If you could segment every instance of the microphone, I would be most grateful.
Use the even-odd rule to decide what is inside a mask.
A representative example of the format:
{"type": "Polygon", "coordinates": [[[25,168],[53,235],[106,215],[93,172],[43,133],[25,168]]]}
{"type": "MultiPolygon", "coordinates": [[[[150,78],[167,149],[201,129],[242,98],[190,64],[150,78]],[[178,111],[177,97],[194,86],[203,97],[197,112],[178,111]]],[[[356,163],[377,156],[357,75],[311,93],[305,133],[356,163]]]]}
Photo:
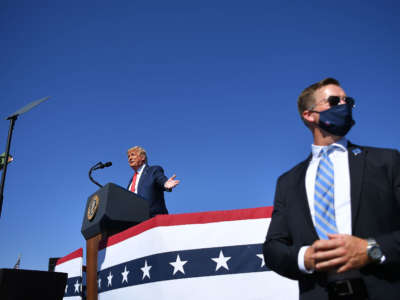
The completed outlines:
{"type": "Polygon", "coordinates": [[[107,162],[103,164],[102,162],[98,162],[94,167],[91,168],[94,170],[101,169],[112,166],[112,162],[107,162]]]}
{"type": "Polygon", "coordinates": [[[112,166],[112,162],[108,162],[104,163],[104,164],[100,162],[100,166],[98,168],[100,169],[112,166]]]}
{"type": "Polygon", "coordinates": [[[101,185],[92,178],[91,174],[94,170],[101,169],[112,166],[112,162],[107,162],[103,164],[102,162],[99,162],[96,164],[90,169],[89,174],[89,178],[92,182],[100,187],[104,187],[101,185]]]}

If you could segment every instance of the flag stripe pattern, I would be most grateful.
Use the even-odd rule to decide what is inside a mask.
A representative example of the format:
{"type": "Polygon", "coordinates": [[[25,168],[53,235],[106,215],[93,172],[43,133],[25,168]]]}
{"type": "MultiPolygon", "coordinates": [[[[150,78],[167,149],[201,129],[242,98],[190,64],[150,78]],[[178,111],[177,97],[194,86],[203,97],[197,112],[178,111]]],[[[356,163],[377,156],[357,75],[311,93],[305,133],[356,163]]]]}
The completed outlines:
{"type": "Polygon", "coordinates": [[[82,276],[77,276],[75,277],[68,277],[67,282],[67,284],[65,290],[64,299],[72,300],[73,299],[81,299],[83,288],[84,288],[82,284],[82,276]],[[74,297],[75,298],[70,298],[70,297],[74,297]]]}
{"type": "Polygon", "coordinates": [[[63,299],[70,300],[81,300],[83,292],[83,278],[82,274],[83,256],[83,249],[81,248],[57,260],[55,268],[55,272],[63,272],[68,274],[67,284],[65,288],[65,293],[63,299]]]}
{"type": "Polygon", "coordinates": [[[213,211],[198,213],[190,213],[170,215],[159,215],[144,222],[108,238],[100,243],[99,250],[112,246],[149,230],[159,227],[174,226],[194,224],[207,224],[221,222],[239,221],[243,220],[260,219],[271,218],[273,210],[273,207],[261,207],[259,208],[241,209],[237,210],[213,211]]]}
{"type": "Polygon", "coordinates": [[[255,244],[251,245],[246,245],[200,249],[162,253],[157,254],[129,261],[100,271],[97,278],[100,279],[98,288],[100,293],[114,289],[118,289],[124,287],[166,280],[175,280],[179,279],[206,276],[212,276],[253,272],[270,271],[266,268],[262,254],[262,244],[255,244]]]}
{"type": "Polygon", "coordinates": [[[298,297],[297,282],[284,278],[269,270],[265,265],[262,247],[269,224],[272,211],[271,207],[215,212],[173,215],[160,215],[109,238],[101,244],[98,259],[98,282],[99,300],[148,299],[161,299],[165,300],[188,299],[194,300],[213,299],[249,300],[263,298],[266,290],[268,290],[268,297],[277,297],[290,299],[298,297]]]}

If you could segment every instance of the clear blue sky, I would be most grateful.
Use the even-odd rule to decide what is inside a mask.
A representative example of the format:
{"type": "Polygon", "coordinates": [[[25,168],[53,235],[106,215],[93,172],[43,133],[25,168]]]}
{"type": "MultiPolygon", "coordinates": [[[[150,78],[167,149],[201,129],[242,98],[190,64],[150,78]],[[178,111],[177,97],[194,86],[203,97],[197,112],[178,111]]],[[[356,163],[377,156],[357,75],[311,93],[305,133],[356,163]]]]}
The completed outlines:
{"type": "Polygon", "coordinates": [[[399,149],[400,133],[399,129],[400,43],[399,1],[174,1],[38,1],[2,0],[0,6],[0,154],[5,148],[9,123],[5,118],[29,102],[47,96],[53,97],[19,118],[15,127],[11,150],[15,160],[8,168],[0,227],[0,268],[11,267],[22,252],[21,268],[46,270],[49,257],[62,256],[86,244],[80,232],[87,197],[98,188],[88,180],[88,169],[99,161],[113,161],[113,167],[95,172],[94,176],[101,183],[113,182],[125,187],[132,173],[126,158],[126,149],[141,144],[148,152],[150,163],[163,166],[168,177],[175,172],[182,183],[165,197],[170,213],[179,213],[237,209],[272,205],[277,176],[308,156],[312,142],[311,135],[298,118],[296,100],[303,87],[331,75],[339,80],[347,93],[358,101],[353,115],[357,123],[347,137],[354,143],[399,149]]]}

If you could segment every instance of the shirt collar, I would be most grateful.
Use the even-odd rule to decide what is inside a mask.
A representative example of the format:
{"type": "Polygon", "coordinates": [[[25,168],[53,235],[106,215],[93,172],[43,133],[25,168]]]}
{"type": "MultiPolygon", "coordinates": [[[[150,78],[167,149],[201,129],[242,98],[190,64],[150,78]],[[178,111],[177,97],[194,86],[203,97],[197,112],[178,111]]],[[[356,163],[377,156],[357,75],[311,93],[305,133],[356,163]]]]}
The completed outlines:
{"type": "Polygon", "coordinates": [[[327,146],[320,146],[312,144],[311,146],[312,150],[312,153],[313,157],[318,157],[323,149],[327,147],[332,147],[336,149],[334,150],[339,150],[345,152],[347,151],[347,147],[348,143],[347,139],[344,137],[338,141],[327,146]]]}
{"type": "Polygon", "coordinates": [[[145,167],[146,165],[147,164],[143,164],[137,171],[138,175],[140,175],[145,167]]]}

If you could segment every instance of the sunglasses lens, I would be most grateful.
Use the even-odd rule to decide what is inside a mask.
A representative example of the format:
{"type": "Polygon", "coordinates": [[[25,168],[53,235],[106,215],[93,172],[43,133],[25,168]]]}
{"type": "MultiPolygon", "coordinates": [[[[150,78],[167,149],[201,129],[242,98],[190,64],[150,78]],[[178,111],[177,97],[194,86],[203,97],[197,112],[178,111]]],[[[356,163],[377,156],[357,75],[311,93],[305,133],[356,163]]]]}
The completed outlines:
{"type": "MultiPolygon", "coordinates": [[[[327,100],[332,108],[332,106],[340,105],[339,104],[342,99],[338,96],[329,96],[327,100]]],[[[344,100],[345,103],[350,105],[354,107],[355,103],[355,100],[351,97],[345,97],[344,100]]]]}
{"type": "Polygon", "coordinates": [[[327,99],[331,107],[334,106],[338,105],[340,101],[340,97],[336,96],[329,96],[331,97],[327,97],[329,98],[327,99]]]}

